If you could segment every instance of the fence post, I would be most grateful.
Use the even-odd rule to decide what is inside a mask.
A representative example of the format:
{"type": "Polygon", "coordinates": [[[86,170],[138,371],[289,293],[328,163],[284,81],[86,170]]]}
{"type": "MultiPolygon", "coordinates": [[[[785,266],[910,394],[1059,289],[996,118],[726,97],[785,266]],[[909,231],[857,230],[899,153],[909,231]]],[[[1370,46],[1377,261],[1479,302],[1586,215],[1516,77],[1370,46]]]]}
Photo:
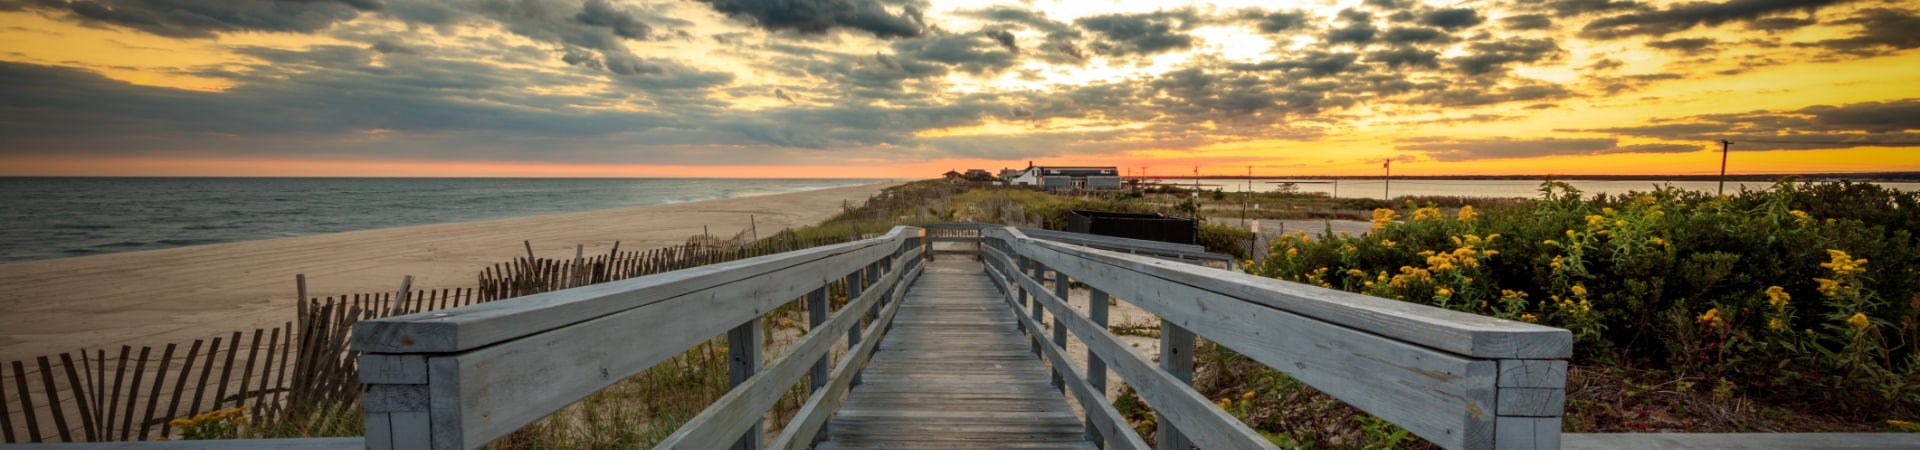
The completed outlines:
{"type": "MultiPolygon", "coordinates": [[[[1101,396],[1097,401],[1106,402],[1105,396],[1107,379],[1107,368],[1105,362],[1088,347],[1086,358],[1086,372],[1087,380],[1097,395],[1101,396]]],[[[1101,329],[1106,330],[1108,326],[1109,316],[1108,294],[1102,290],[1089,286],[1090,290],[1088,314],[1090,319],[1101,329]]],[[[1093,422],[1090,414],[1086,421],[1087,439],[1093,443],[1096,448],[1103,447],[1104,439],[1093,422]]]]}
{"type": "MultiPolygon", "coordinates": [[[[808,331],[812,332],[829,319],[832,313],[829,309],[827,285],[823,285],[807,295],[807,306],[809,326],[808,331]]],[[[821,356],[813,365],[810,372],[810,392],[817,392],[827,384],[829,375],[829,361],[831,354],[821,356]]],[[[830,438],[829,425],[823,424],[810,443],[818,443],[830,438]]]]}
{"type": "MultiPolygon", "coordinates": [[[[762,338],[761,317],[757,317],[734,328],[728,332],[729,358],[729,388],[736,388],[759,371],[761,363],[762,338]]],[[[733,450],[756,450],[761,448],[762,432],[762,420],[753,420],[754,424],[745,432],[733,446],[733,450]]]]}
{"type": "MultiPolygon", "coordinates": [[[[847,300],[850,305],[861,296],[863,269],[850,272],[845,278],[847,300]]],[[[848,338],[847,348],[855,348],[862,340],[862,327],[857,323],[848,330],[848,338]]],[[[859,386],[863,381],[860,372],[856,372],[849,386],[859,386]]],[[[843,310],[842,314],[864,314],[864,312],[848,311],[843,310]]]]}
{"type": "MultiPolygon", "coordinates": [[[[1054,272],[1054,289],[1056,297],[1070,308],[1070,282],[1068,276],[1056,268],[1054,272]]],[[[1060,321],[1059,314],[1055,314],[1052,330],[1052,343],[1062,349],[1066,349],[1066,328],[1060,321]]],[[[1062,375],[1057,368],[1051,368],[1051,380],[1054,387],[1064,393],[1064,384],[1062,375]]]]}
{"type": "MultiPolygon", "coordinates": [[[[1161,341],[1160,356],[1162,368],[1181,381],[1190,389],[1193,374],[1195,338],[1192,332],[1162,318],[1161,325],[1161,341]]],[[[1158,449],[1191,449],[1191,441],[1166,419],[1163,413],[1156,412],[1156,422],[1158,426],[1158,449]]]]}

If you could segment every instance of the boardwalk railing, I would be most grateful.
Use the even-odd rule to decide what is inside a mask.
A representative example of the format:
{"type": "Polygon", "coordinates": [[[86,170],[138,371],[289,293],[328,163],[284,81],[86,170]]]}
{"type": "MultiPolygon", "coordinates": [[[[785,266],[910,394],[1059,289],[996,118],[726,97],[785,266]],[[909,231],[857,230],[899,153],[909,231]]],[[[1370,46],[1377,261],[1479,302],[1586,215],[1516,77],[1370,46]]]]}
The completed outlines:
{"type": "MultiPolygon", "coordinates": [[[[1572,352],[1568,330],[1498,319],[1038,238],[1011,227],[982,228],[986,268],[1023,321],[1036,349],[1054,366],[1056,383],[1073,391],[1087,415],[1089,436],[1115,448],[1145,448],[1103,395],[1109,366],[1160,413],[1159,448],[1186,448],[1189,442],[1203,448],[1274,448],[1269,442],[1191,388],[1194,338],[1203,336],[1446,448],[1558,448],[1567,360],[1572,352]],[[1107,330],[1107,299],[1111,294],[1162,318],[1162,351],[1158,365],[1133,353],[1107,330]],[[1064,356],[1067,331],[1085,343],[1089,353],[1086,370],[1080,370],[1064,356]],[[1066,303],[1071,280],[1091,288],[1088,313],[1082,315],[1066,303]],[[1046,315],[1054,316],[1051,341],[1042,336],[1046,315]],[[1049,271],[1054,276],[1050,290],[1044,281],[1049,271]]],[[[1116,239],[1084,237],[1103,240],[1110,246],[1125,244],[1116,239]]]]}
{"type": "Polygon", "coordinates": [[[359,362],[368,448],[477,448],[721,333],[728,334],[734,388],[659,444],[658,448],[761,448],[760,418],[804,374],[812,373],[812,395],[773,443],[774,448],[804,448],[811,445],[885,332],[906,288],[919,273],[922,248],[919,228],[897,227],[885,235],[871,239],[776,254],[440,311],[375,319],[354,325],[352,348],[363,353],[359,362]],[[761,366],[759,321],[766,312],[803,296],[809,304],[811,330],[785,354],[761,366]],[[845,279],[849,301],[837,314],[825,314],[829,284],[845,279]],[[844,334],[849,351],[829,373],[827,354],[844,334]]]}

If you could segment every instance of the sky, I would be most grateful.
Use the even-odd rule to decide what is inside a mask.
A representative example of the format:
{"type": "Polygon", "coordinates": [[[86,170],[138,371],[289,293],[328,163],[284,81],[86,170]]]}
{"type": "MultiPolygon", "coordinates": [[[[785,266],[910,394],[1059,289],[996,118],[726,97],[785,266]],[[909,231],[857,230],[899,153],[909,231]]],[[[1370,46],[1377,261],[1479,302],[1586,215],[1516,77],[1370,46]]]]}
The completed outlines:
{"type": "Polygon", "coordinates": [[[794,0],[0,0],[0,176],[479,176],[932,178],[949,169],[1108,164],[1146,175],[1377,175],[1390,160],[1394,175],[1517,174],[1713,174],[1721,168],[1720,140],[1730,141],[1729,173],[1920,171],[1920,3],[1884,0],[1744,0],[1708,1],[1565,0],[1059,1],[794,0]]]}

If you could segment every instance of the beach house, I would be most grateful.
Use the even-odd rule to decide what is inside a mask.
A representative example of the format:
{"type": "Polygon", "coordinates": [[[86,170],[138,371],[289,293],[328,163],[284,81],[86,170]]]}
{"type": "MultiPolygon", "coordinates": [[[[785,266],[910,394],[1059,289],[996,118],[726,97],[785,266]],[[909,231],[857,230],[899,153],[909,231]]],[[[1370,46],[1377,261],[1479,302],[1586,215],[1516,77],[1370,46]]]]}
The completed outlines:
{"type": "Polygon", "coordinates": [[[1005,179],[1008,186],[1031,186],[1051,190],[1117,190],[1122,187],[1121,179],[1116,166],[1034,166],[1030,161],[1029,168],[1005,179]]]}

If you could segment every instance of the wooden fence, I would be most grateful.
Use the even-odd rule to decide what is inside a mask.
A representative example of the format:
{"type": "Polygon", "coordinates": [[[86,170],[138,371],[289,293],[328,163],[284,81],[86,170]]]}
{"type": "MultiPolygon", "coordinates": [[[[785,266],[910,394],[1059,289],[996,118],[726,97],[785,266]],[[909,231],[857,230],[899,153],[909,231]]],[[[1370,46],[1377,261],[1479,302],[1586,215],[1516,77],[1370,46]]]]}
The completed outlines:
{"type": "Polygon", "coordinates": [[[76,351],[22,361],[13,361],[0,368],[0,431],[5,443],[149,440],[172,433],[170,419],[223,409],[243,408],[253,420],[273,420],[288,394],[291,322],[280,327],[197,340],[186,346],[171,343],[161,347],[121,347],[117,353],[102,349],[76,351]]]}
{"type": "Polygon", "coordinates": [[[803,239],[789,229],[756,241],[749,241],[741,236],[725,240],[697,236],[684,244],[641,251],[621,251],[617,241],[609,253],[589,256],[577,248],[575,257],[570,259],[523,257],[488,267],[480,272],[478,284],[480,301],[489,301],[547,292],[573,287],[619,280],[752,257],[850,241],[856,237],[823,237],[803,239]]]}

